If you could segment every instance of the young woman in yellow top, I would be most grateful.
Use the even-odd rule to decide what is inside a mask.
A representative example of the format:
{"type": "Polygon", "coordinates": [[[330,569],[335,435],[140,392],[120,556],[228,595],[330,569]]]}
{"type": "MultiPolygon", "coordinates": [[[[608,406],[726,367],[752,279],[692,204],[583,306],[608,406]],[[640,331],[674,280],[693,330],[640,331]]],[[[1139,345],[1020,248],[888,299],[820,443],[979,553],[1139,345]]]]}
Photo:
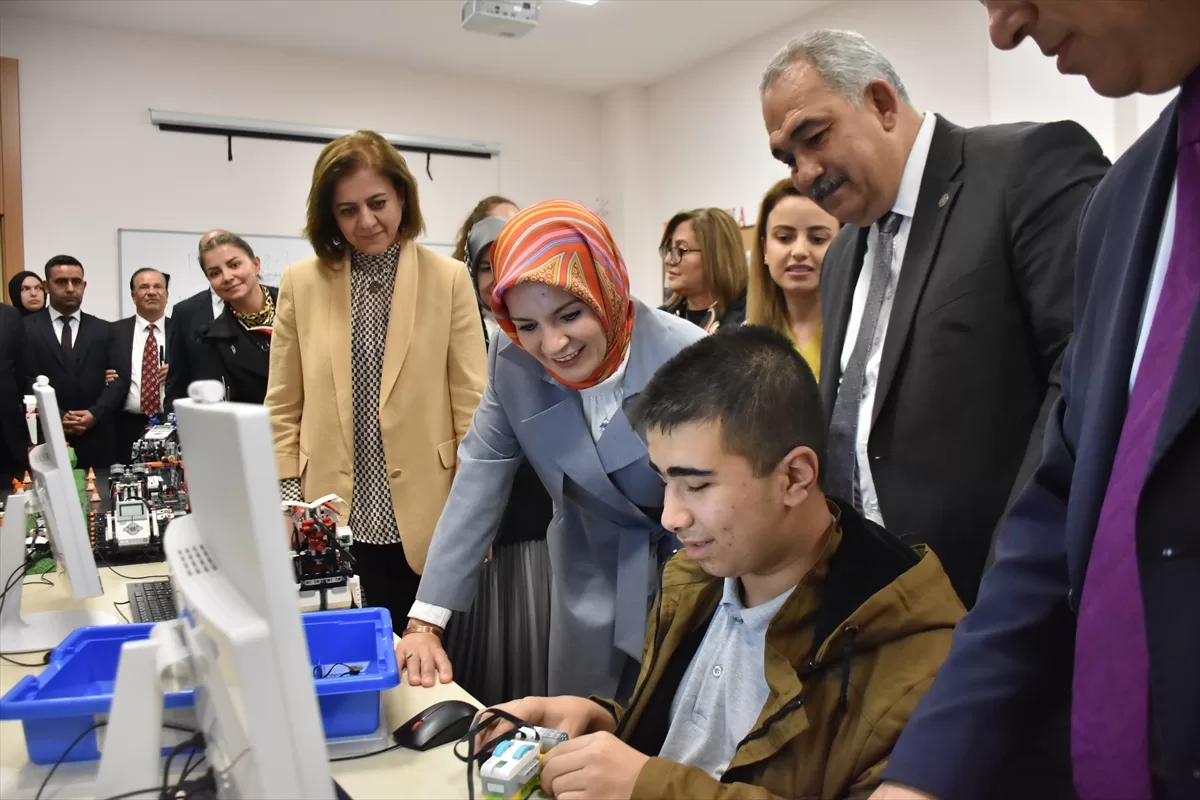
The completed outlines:
{"type": "Polygon", "coordinates": [[[841,224],[810,199],[798,193],[789,178],[775,184],[765,195],[760,207],[750,265],[747,305],[747,323],[771,327],[788,336],[820,380],[821,312],[819,294],[820,272],[826,250],[841,224]]]}

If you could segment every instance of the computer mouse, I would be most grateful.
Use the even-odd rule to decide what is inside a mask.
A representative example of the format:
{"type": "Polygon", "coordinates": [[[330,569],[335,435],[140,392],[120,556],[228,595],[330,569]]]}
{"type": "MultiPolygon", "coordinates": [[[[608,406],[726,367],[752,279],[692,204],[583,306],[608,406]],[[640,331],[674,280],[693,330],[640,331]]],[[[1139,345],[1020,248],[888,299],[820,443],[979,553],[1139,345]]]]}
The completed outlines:
{"type": "Polygon", "coordinates": [[[423,751],[460,740],[467,733],[475,716],[480,709],[466,702],[455,700],[438,702],[422,711],[394,731],[393,739],[396,744],[408,749],[423,751]]]}

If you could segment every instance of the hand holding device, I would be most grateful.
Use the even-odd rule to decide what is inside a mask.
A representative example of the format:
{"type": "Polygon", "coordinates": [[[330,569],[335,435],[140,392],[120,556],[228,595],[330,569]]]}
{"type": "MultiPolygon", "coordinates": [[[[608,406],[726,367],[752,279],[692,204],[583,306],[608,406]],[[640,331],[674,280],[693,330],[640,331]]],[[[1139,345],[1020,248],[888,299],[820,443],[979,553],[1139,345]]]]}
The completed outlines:
{"type": "MultiPolygon", "coordinates": [[[[602,707],[589,699],[573,696],[553,697],[528,697],[494,707],[530,725],[562,731],[570,740],[591,732],[603,731],[615,732],[615,719],[602,707]]],[[[474,744],[476,752],[482,752],[488,742],[514,728],[513,723],[497,717],[493,723],[478,734],[474,744]]]]}
{"type": "Polygon", "coordinates": [[[626,800],[631,797],[639,774],[649,758],[608,732],[599,732],[568,740],[548,752],[543,761],[541,773],[541,785],[546,792],[555,797],[568,795],[581,800],[626,800]]]}

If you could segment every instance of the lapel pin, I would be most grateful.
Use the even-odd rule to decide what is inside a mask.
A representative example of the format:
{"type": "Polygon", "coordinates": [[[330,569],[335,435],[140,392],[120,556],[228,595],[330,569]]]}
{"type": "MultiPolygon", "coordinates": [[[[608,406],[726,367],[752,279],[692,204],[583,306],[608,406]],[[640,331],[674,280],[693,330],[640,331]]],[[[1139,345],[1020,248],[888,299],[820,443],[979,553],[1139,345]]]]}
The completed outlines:
{"type": "Polygon", "coordinates": [[[944,193],[939,200],[938,204],[939,208],[944,208],[949,201],[949,193],[944,193]]]}
{"type": "Polygon", "coordinates": [[[231,354],[236,355],[236,346],[230,344],[230,348],[231,354]]]}

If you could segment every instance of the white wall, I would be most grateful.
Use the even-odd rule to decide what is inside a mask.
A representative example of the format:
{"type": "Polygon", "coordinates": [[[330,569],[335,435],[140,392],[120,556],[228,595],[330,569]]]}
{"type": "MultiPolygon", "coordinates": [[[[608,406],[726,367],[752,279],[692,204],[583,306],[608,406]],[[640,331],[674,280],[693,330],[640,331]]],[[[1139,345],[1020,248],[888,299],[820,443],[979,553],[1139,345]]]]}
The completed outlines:
{"type": "Polygon", "coordinates": [[[970,126],[989,122],[986,37],[981,8],[972,3],[941,0],[870,2],[843,0],[806,17],[786,29],[755,40],[697,68],[688,69],[652,87],[650,135],[655,155],[656,192],[651,204],[659,227],[678,209],[697,206],[744,207],[750,224],[762,195],[772,183],[788,174],[770,155],[758,97],[760,74],[773,55],[791,38],[816,28],[845,28],[859,31],[890,57],[902,77],[913,100],[919,107],[939,111],[958,124],[970,126]]]}
{"type": "MultiPolygon", "coordinates": [[[[599,98],[586,94],[411,73],[386,65],[311,57],[293,53],[69,26],[6,16],[0,25],[0,55],[19,59],[26,263],[36,270],[53,253],[72,253],[85,264],[90,285],[84,308],[102,317],[117,318],[117,229],[124,227],[191,230],[221,227],[257,234],[298,234],[302,228],[305,198],[318,145],[234,139],[234,161],[226,161],[226,141],[215,137],[162,132],[149,124],[148,108],[496,141],[503,151],[498,161],[433,165],[434,183],[424,191],[442,209],[438,219],[430,219],[431,238],[444,238],[476,203],[478,188],[487,184],[523,204],[548,197],[568,197],[590,205],[600,196],[599,98]],[[455,198],[454,173],[475,170],[455,198]],[[447,209],[447,195],[459,205],[447,209]]],[[[423,180],[424,156],[410,155],[410,166],[423,180]]]]}

